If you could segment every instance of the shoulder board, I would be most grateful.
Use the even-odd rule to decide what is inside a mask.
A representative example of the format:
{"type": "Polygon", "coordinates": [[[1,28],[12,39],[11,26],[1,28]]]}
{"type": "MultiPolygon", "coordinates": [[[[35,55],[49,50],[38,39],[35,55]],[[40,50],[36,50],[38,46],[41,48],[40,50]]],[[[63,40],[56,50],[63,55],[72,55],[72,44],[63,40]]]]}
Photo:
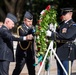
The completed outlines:
{"type": "Polygon", "coordinates": [[[72,25],[75,26],[76,26],[76,22],[75,24],[72,25]]]}
{"type": "Polygon", "coordinates": [[[5,27],[2,27],[3,30],[9,30],[5,27]]]}
{"type": "Polygon", "coordinates": [[[2,29],[6,30],[8,29],[4,28],[2,29]]]}

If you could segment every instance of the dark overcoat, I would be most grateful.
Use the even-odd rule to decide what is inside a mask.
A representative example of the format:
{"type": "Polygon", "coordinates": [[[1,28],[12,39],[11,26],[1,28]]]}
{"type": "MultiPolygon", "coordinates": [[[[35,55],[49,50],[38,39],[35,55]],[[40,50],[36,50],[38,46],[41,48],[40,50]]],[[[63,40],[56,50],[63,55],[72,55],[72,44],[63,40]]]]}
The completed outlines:
{"type": "MultiPolygon", "coordinates": [[[[63,23],[61,23],[60,27],[57,29],[57,32],[55,37],[56,37],[55,39],[57,43],[57,49],[56,52],[58,56],[61,60],[74,60],[76,58],[76,46],[73,41],[75,40],[76,37],[76,23],[72,19],[65,23],[63,22],[63,23]],[[67,29],[65,31],[62,30],[67,29]]],[[[55,34],[54,35],[55,35],[55,34]]]]}
{"type": "MultiPolygon", "coordinates": [[[[34,55],[35,57],[34,52],[34,39],[32,40],[30,40],[26,41],[28,40],[24,41],[19,41],[17,46],[16,55],[16,59],[21,58],[27,57],[28,59],[30,56],[30,59],[33,59],[34,55]]],[[[24,24],[23,24],[19,26],[17,30],[17,34],[20,36],[25,36],[31,34],[34,36],[33,28],[29,28],[24,24]]]]}
{"type": "Polygon", "coordinates": [[[3,25],[0,29],[0,60],[2,60],[13,61],[14,59],[13,45],[13,41],[23,41],[23,37],[17,37],[13,36],[10,32],[10,30],[8,30],[8,28],[3,25]]]}

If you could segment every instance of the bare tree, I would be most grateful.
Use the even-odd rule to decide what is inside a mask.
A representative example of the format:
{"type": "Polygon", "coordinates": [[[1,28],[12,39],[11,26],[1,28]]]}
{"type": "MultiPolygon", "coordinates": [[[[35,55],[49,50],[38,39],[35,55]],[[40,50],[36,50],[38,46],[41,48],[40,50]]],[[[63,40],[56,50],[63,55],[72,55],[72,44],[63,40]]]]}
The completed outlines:
{"type": "Polygon", "coordinates": [[[9,12],[17,16],[18,20],[20,20],[20,18],[22,15],[24,5],[26,1],[27,0],[5,0],[1,3],[3,3],[3,5],[4,6],[0,7],[0,15],[2,19],[3,20],[8,12],[9,12]]]}

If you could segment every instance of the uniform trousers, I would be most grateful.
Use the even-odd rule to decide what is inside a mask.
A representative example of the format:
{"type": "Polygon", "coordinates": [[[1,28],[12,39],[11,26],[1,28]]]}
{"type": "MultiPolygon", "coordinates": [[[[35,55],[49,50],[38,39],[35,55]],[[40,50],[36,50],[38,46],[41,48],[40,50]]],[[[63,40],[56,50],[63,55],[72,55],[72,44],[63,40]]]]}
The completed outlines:
{"type": "MultiPolygon", "coordinates": [[[[35,63],[35,59],[31,58],[33,57],[26,56],[28,57],[22,57],[20,56],[16,58],[16,65],[12,75],[20,75],[21,72],[25,64],[26,64],[28,70],[28,74],[31,75],[35,75],[35,66],[32,65],[35,63]]],[[[30,54],[30,53],[29,52],[29,54],[30,54]]]]}
{"type": "MultiPolygon", "coordinates": [[[[56,61],[57,63],[57,75],[66,75],[64,71],[58,61],[56,61]]],[[[64,67],[68,74],[69,72],[69,61],[65,60],[66,61],[61,61],[61,63],[62,63],[64,67]]],[[[72,65],[71,64],[71,66],[72,66],[72,65]]]]}
{"type": "Polygon", "coordinates": [[[9,66],[10,62],[5,60],[0,60],[0,75],[9,75],[9,66]]]}

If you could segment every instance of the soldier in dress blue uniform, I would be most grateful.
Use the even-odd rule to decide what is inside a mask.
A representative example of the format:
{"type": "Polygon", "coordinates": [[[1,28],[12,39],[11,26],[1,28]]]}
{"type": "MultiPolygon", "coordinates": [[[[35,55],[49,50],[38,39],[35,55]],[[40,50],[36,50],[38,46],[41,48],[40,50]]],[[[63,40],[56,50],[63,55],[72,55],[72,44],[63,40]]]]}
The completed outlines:
{"type": "MultiPolygon", "coordinates": [[[[73,20],[72,17],[73,13],[73,9],[71,8],[62,8],[61,11],[62,9],[61,14],[63,17],[62,21],[63,19],[63,21],[59,26],[57,30],[56,31],[56,32],[47,31],[47,36],[51,36],[51,40],[53,37],[54,39],[57,43],[57,48],[56,52],[63,65],[67,72],[68,74],[69,72],[69,68],[70,70],[69,65],[69,61],[71,61],[71,65],[72,67],[73,60],[76,58],[75,53],[75,46],[74,41],[76,37],[76,24],[73,20]]],[[[57,75],[66,75],[63,70],[58,61],[57,62],[57,75]]],[[[69,75],[71,75],[70,73],[69,75]]]]}
{"type": "MultiPolygon", "coordinates": [[[[13,72],[13,75],[20,75],[21,72],[25,64],[25,62],[28,70],[28,74],[31,75],[35,75],[35,67],[33,65],[35,62],[34,47],[34,39],[33,39],[29,41],[26,41],[18,42],[16,53],[16,64],[15,68],[13,72]]],[[[22,24],[17,28],[17,32],[19,36],[33,35],[34,37],[34,28],[32,24],[33,20],[33,16],[30,12],[26,11],[24,17],[23,24],[22,24]]]]}
{"type": "Polygon", "coordinates": [[[9,75],[9,71],[8,73],[9,69],[9,66],[10,62],[14,61],[14,57],[13,48],[13,41],[12,43],[13,39],[15,41],[22,41],[29,40],[30,39],[30,40],[34,37],[31,36],[29,39],[29,36],[23,36],[19,37],[21,36],[17,37],[13,36],[10,31],[10,29],[12,29],[17,21],[17,19],[13,14],[9,13],[8,13],[3,24],[0,29],[0,75],[9,75]]]}

